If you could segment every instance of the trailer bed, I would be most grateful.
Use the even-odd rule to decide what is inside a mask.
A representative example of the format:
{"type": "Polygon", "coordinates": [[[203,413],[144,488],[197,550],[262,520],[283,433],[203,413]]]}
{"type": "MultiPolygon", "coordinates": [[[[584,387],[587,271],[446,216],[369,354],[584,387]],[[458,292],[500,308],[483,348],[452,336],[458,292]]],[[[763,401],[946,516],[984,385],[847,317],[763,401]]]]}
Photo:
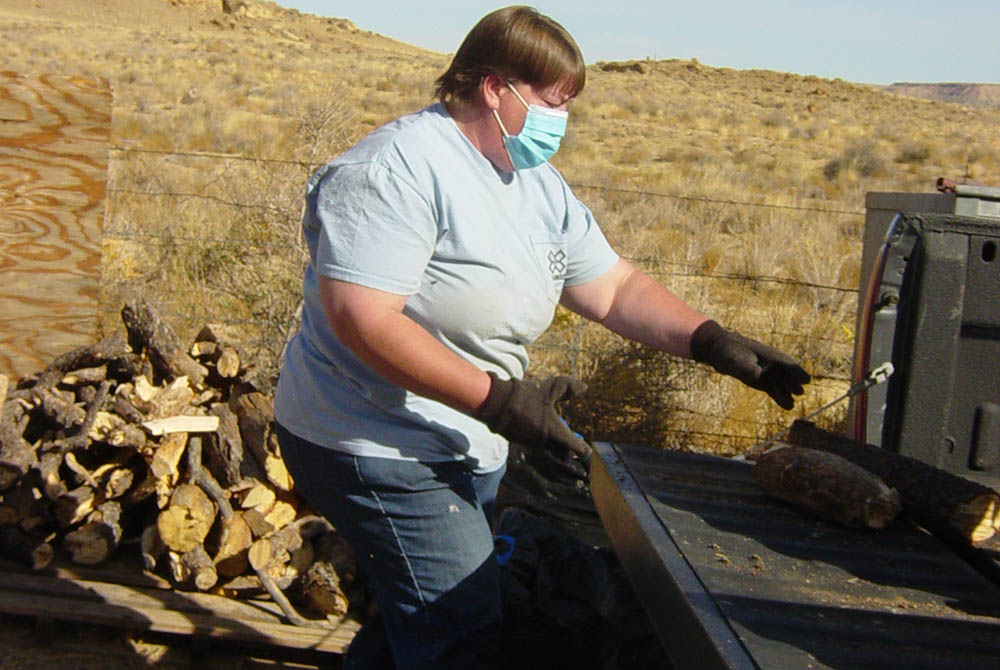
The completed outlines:
{"type": "Polygon", "coordinates": [[[596,505],[615,549],[666,650],[678,668],[750,668],[996,668],[1000,659],[1000,590],[937,539],[901,518],[880,531],[849,530],[814,518],[768,496],[752,481],[750,463],[709,456],[598,442],[592,466],[591,485],[596,505]]]}

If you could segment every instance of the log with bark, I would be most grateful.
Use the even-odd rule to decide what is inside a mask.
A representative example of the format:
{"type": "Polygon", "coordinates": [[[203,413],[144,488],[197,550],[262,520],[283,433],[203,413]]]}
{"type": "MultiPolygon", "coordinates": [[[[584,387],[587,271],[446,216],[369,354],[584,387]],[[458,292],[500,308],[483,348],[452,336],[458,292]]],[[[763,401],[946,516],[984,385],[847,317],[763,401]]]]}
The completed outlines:
{"type": "Polygon", "coordinates": [[[107,501],[98,506],[87,518],[86,523],[67,533],[64,538],[64,547],[69,551],[74,562],[83,565],[98,565],[107,561],[119,546],[123,536],[121,504],[114,501],[107,501]]]}
{"type": "Polygon", "coordinates": [[[128,331],[129,343],[133,351],[146,353],[155,371],[169,381],[185,375],[194,383],[201,384],[208,371],[190,356],[180,344],[178,339],[172,328],[160,318],[146,301],[138,299],[128,302],[122,309],[122,319],[128,331]]]}
{"type": "Polygon", "coordinates": [[[53,547],[44,539],[31,534],[14,525],[0,525],[0,555],[13,559],[28,566],[33,570],[41,570],[50,564],[54,555],[53,547]]]}
{"type": "Polygon", "coordinates": [[[230,405],[237,417],[243,443],[263,466],[267,478],[273,485],[282,490],[289,491],[293,488],[293,483],[285,465],[281,458],[276,436],[273,432],[273,401],[267,396],[259,392],[251,390],[247,392],[234,393],[230,405]]]}
{"type": "Polygon", "coordinates": [[[356,606],[364,601],[363,586],[360,581],[358,565],[353,553],[339,534],[331,530],[324,533],[313,541],[315,555],[314,560],[306,570],[301,581],[301,590],[304,602],[314,611],[333,616],[344,616],[352,606],[356,606]]]}
{"type": "Polygon", "coordinates": [[[878,476],[889,486],[898,490],[901,497],[903,513],[929,531],[949,540],[975,545],[986,542],[1000,530],[1000,494],[985,486],[896,452],[865,444],[818,428],[811,423],[799,420],[794,423],[786,439],[787,443],[826,451],[842,457],[878,476]]]}
{"type": "Polygon", "coordinates": [[[752,470],[753,479],[769,494],[823,518],[847,527],[881,529],[893,519],[900,510],[901,503],[898,491],[890,488],[879,478],[866,470],[835,454],[802,447],[786,447],[767,452],[757,457],[752,470]]]}

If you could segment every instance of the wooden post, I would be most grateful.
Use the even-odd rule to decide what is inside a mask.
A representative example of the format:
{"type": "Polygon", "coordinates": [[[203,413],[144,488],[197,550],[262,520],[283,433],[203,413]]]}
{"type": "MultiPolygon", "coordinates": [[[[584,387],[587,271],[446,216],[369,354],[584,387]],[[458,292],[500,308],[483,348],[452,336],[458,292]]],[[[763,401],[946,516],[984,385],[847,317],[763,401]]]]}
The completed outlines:
{"type": "Polygon", "coordinates": [[[104,211],[112,96],[108,82],[75,77],[47,75],[29,76],[0,70],[0,371],[16,379],[45,367],[45,361],[94,339],[101,258],[101,224],[104,211]]]}

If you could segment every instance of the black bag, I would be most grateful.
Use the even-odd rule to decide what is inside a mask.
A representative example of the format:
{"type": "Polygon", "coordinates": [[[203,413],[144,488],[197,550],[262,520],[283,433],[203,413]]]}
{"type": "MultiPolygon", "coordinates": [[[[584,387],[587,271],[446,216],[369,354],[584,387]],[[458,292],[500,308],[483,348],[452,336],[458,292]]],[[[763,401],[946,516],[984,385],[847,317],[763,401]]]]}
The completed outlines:
{"type": "Polygon", "coordinates": [[[495,532],[496,551],[501,565],[501,587],[504,617],[504,636],[505,660],[509,668],[566,668],[603,670],[614,667],[616,636],[609,634],[606,617],[614,600],[614,590],[606,561],[598,550],[586,545],[553,524],[512,506],[504,511],[497,522],[495,532]]]}

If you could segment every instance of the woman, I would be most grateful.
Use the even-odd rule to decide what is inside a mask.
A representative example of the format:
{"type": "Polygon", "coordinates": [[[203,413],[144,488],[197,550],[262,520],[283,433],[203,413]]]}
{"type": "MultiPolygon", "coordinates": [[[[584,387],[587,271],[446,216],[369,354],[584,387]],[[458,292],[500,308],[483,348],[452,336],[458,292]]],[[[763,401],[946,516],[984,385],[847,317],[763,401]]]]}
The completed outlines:
{"type": "Polygon", "coordinates": [[[527,7],[510,7],[488,14],[471,30],[437,85],[440,102],[379,129],[317,172],[309,182],[303,228],[312,258],[305,275],[302,329],[288,346],[274,406],[282,452],[300,492],[335,525],[355,551],[376,597],[379,616],[363,626],[347,654],[345,668],[486,668],[498,666],[501,622],[498,573],[488,519],[504,469],[508,440],[585,457],[589,448],[560,421],[554,405],[584,390],[581,383],[567,377],[525,382],[526,346],[548,327],[558,302],[620,334],[678,356],[694,357],[767,392],[787,409],[809,376],[785,355],[719,327],[614,253],[591,216],[549,162],[566,127],[567,105],[584,86],[584,62],[575,42],[559,24],[527,7]]]}

